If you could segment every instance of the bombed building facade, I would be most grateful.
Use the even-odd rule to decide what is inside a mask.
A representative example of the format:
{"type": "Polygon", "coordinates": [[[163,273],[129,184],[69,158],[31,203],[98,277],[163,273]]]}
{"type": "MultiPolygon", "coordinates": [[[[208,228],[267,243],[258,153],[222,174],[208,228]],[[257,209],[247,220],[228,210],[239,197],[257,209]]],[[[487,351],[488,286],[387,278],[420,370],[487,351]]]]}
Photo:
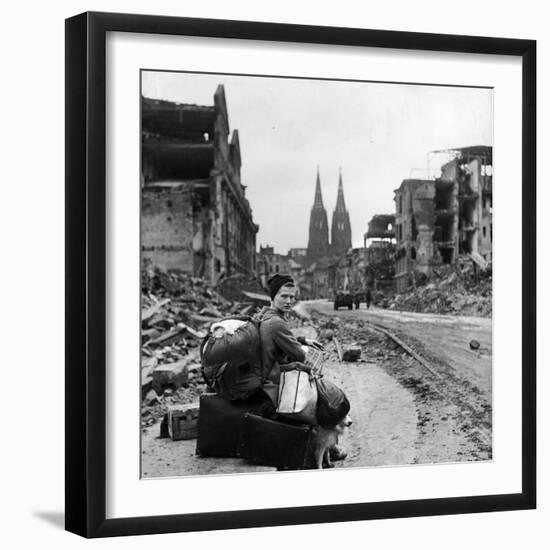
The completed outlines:
{"type": "Polygon", "coordinates": [[[492,148],[488,146],[473,146],[444,151],[453,157],[441,167],[441,176],[435,179],[406,179],[394,193],[396,211],[395,218],[395,233],[397,244],[395,259],[396,292],[403,292],[412,283],[415,272],[419,272],[429,277],[434,265],[456,263],[459,257],[467,256],[480,266],[492,261],[492,148]]]}
{"type": "Polygon", "coordinates": [[[368,224],[368,228],[363,238],[366,254],[365,262],[366,262],[365,274],[366,284],[368,288],[376,290],[383,290],[392,291],[394,287],[395,263],[395,253],[396,247],[395,242],[395,215],[391,214],[377,214],[372,217],[368,224]]]}
{"type": "Polygon", "coordinates": [[[141,238],[142,257],[150,259],[153,264],[168,268],[178,268],[196,277],[203,277],[213,285],[221,278],[237,274],[251,276],[256,272],[255,259],[257,225],[253,222],[252,212],[240,177],[241,159],[238,131],[234,130],[229,141],[230,130],[224,88],[221,84],[215,91],[213,105],[206,106],[176,103],[142,97],[142,171],[141,238]]]}

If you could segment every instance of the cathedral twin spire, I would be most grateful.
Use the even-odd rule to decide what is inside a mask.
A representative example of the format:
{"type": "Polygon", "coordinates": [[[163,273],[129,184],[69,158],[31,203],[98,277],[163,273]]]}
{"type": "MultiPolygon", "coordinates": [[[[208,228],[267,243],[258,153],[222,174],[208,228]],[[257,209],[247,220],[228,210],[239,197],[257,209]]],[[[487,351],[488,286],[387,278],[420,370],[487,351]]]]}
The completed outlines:
{"type": "Polygon", "coordinates": [[[351,227],[348,213],[345,204],[341,170],[340,168],[336,207],[333,213],[331,228],[331,242],[329,243],[327,212],[324,207],[323,202],[320,181],[319,168],[317,168],[317,173],[314,203],[310,213],[309,236],[307,254],[309,263],[330,255],[339,255],[347,251],[351,246],[351,227]]]}
{"type": "Polygon", "coordinates": [[[314,203],[310,213],[309,234],[307,253],[308,263],[312,263],[320,258],[328,256],[330,250],[328,230],[328,220],[326,211],[323,204],[320,180],[319,169],[317,169],[317,174],[314,203]]]}
{"type": "Polygon", "coordinates": [[[319,168],[317,168],[317,177],[316,182],[315,197],[314,202],[313,209],[324,209],[321,190],[320,181],[319,168]]]}

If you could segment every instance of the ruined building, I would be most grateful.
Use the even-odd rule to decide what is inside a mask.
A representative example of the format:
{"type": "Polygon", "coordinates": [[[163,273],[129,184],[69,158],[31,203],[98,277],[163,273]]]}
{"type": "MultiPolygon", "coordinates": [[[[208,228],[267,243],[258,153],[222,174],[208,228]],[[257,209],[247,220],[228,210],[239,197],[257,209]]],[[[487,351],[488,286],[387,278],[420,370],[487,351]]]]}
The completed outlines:
{"type": "Polygon", "coordinates": [[[365,259],[366,263],[365,272],[365,278],[367,287],[377,290],[393,290],[394,285],[395,263],[394,259],[395,253],[395,215],[391,214],[379,214],[373,216],[368,224],[368,229],[364,236],[364,243],[366,254],[365,259]]]}
{"type": "Polygon", "coordinates": [[[394,197],[396,206],[395,229],[397,244],[395,274],[397,291],[401,292],[409,286],[414,272],[421,272],[429,277],[433,266],[439,264],[454,264],[460,256],[468,256],[477,264],[482,266],[492,258],[492,148],[487,146],[473,146],[445,151],[453,158],[441,167],[441,176],[434,180],[407,179],[402,182],[394,197]]]}
{"type": "Polygon", "coordinates": [[[307,260],[307,248],[295,248],[297,247],[288,249],[288,257],[294,261],[301,265],[305,265],[307,260]]]}
{"type": "Polygon", "coordinates": [[[341,171],[340,170],[336,206],[333,214],[331,228],[331,253],[336,256],[343,254],[352,247],[351,232],[351,228],[349,214],[345,205],[341,171]]]}
{"type": "Polygon", "coordinates": [[[331,291],[329,271],[330,266],[328,257],[324,257],[309,265],[305,271],[305,280],[303,286],[306,292],[303,297],[312,298],[327,298],[331,296],[331,291]]]}
{"type": "Polygon", "coordinates": [[[214,93],[214,104],[205,106],[142,98],[142,185],[141,244],[143,257],[151,259],[154,264],[169,268],[178,268],[216,284],[220,278],[236,274],[251,276],[255,273],[255,252],[258,227],[253,221],[251,209],[240,177],[241,159],[238,132],[234,131],[229,142],[229,125],[224,88],[221,84],[214,93]]]}
{"type": "Polygon", "coordinates": [[[366,264],[366,249],[362,248],[349,248],[345,253],[338,257],[328,267],[329,287],[335,291],[363,292],[365,286],[366,264]]]}
{"type": "Polygon", "coordinates": [[[327,214],[323,202],[320,181],[319,170],[317,170],[317,174],[314,203],[310,213],[309,236],[307,250],[307,259],[308,263],[312,263],[319,259],[328,256],[330,248],[329,245],[328,223],[327,214]]]}
{"type": "Polygon", "coordinates": [[[365,248],[374,244],[395,242],[395,232],[394,228],[395,224],[395,214],[375,214],[368,223],[368,228],[363,237],[364,245],[365,248]]]}

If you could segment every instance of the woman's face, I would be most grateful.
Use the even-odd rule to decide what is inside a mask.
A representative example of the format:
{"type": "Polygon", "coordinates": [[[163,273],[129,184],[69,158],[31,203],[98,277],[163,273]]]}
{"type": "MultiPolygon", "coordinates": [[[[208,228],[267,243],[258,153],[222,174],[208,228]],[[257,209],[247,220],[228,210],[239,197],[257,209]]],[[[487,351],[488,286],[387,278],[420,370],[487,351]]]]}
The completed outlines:
{"type": "Polygon", "coordinates": [[[283,313],[290,311],[294,305],[296,300],[296,287],[292,286],[282,286],[279,290],[272,302],[273,307],[277,310],[283,313]]]}

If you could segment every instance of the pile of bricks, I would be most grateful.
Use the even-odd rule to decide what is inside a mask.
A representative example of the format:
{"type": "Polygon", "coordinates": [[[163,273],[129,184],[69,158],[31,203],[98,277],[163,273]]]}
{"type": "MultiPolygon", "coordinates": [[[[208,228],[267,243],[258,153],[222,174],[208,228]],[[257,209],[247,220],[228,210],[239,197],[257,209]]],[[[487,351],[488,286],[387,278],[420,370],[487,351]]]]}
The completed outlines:
{"type": "Polygon", "coordinates": [[[177,270],[165,271],[145,262],[142,266],[141,364],[142,426],[149,426],[155,423],[170,409],[177,405],[195,402],[206,389],[200,370],[199,347],[210,325],[217,320],[232,315],[252,315],[259,305],[243,296],[243,301],[230,301],[210,287],[201,278],[196,278],[177,270]]]}
{"type": "Polygon", "coordinates": [[[492,317],[492,274],[490,270],[480,271],[470,264],[462,266],[441,266],[440,270],[435,270],[431,281],[422,280],[423,284],[408,292],[396,296],[389,304],[389,308],[402,311],[463,315],[483,317],[492,317]]]}

